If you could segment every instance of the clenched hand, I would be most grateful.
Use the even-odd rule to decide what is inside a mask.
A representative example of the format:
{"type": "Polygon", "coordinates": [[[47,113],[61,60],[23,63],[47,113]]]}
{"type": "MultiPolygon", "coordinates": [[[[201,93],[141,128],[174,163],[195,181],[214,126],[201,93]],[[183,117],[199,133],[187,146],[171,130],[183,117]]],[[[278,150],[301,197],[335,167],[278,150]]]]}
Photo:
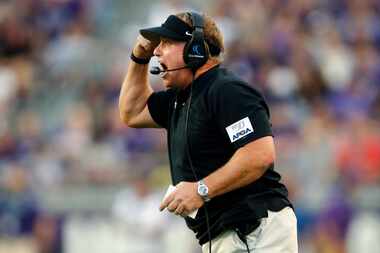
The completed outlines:
{"type": "Polygon", "coordinates": [[[153,56],[153,52],[159,43],[159,41],[152,41],[148,40],[142,36],[140,34],[137,38],[137,40],[133,50],[133,54],[137,57],[145,59],[151,58],[153,56]]]}

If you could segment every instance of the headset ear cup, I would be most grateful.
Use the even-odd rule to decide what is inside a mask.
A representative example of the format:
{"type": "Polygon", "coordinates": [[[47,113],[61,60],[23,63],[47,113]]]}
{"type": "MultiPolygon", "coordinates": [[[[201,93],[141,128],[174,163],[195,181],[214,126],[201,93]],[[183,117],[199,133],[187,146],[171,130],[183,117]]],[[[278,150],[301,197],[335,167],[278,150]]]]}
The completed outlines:
{"type": "Polygon", "coordinates": [[[193,30],[193,36],[191,40],[185,45],[184,50],[184,56],[183,54],[184,61],[191,69],[195,70],[197,69],[206,63],[209,57],[208,47],[207,46],[203,38],[202,33],[203,32],[199,31],[195,30],[194,32],[193,30]]]}
{"type": "Polygon", "coordinates": [[[193,30],[192,34],[192,38],[187,42],[184,48],[183,54],[183,58],[188,67],[194,72],[199,68],[206,63],[209,57],[209,49],[205,41],[204,36],[204,21],[202,16],[194,12],[190,12],[192,13],[188,13],[192,20],[193,30]]]}

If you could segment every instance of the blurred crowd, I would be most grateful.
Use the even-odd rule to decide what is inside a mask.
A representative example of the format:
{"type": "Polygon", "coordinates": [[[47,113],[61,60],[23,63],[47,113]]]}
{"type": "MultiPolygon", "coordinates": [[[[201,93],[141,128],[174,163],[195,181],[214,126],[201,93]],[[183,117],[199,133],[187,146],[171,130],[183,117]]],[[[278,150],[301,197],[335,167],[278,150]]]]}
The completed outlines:
{"type": "MultiPolygon", "coordinates": [[[[121,124],[117,108],[118,96],[128,62],[130,50],[141,27],[160,24],[169,14],[187,10],[200,10],[215,18],[224,35],[226,47],[224,65],[264,93],[270,106],[277,151],[276,169],[281,172],[298,216],[300,252],[325,253],[378,252],[380,233],[380,0],[238,0],[186,1],[174,0],[156,1],[56,0],[1,0],[0,5],[0,238],[31,237],[37,246],[36,252],[65,252],[62,245],[65,223],[71,212],[52,213],[38,193],[83,186],[99,188],[113,186],[121,189],[109,211],[117,219],[132,226],[148,227],[153,223],[157,225],[141,236],[153,239],[168,224],[167,217],[155,220],[149,210],[160,202],[157,194],[169,183],[165,132],[161,130],[131,129],[121,124]],[[129,206],[141,204],[134,210],[142,216],[135,219],[129,206]],[[141,203],[147,195],[149,200],[141,203]]],[[[151,81],[155,89],[162,89],[159,78],[152,77],[151,81]]],[[[136,249],[129,252],[141,252],[136,249]]]]}

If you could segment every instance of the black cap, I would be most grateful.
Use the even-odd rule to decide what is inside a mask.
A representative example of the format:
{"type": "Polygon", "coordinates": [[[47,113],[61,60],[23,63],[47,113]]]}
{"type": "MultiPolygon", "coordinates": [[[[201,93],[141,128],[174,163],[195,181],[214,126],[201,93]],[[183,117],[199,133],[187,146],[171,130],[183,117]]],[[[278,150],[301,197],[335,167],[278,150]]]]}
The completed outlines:
{"type": "Polygon", "coordinates": [[[192,37],[192,27],[182,20],[174,15],[170,15],[166,20],[161,26],[143,29],[140,30],[140,34],[144,37],[149,40],[154,41],[160,40],[160,37],[162,37],[179,41],[189,41],[192,37]]]}
{"type": "MultiPolygon", "coordinates": [[[[192,38],[192,34],[193,28],[181,19],[174,15],[170,15],[166,20],[161,26],[148,28],[144,29],[140,29],[140,34],[147,39],[153,41],[159,41],[161,36],[162,37],[178,41],[188,41],[192,38]]],[[[207,40],[205,41],[208,45],[210,52],[211,56],[216,56],[220,54],[221,50],[220,48],[207,40]]]]}

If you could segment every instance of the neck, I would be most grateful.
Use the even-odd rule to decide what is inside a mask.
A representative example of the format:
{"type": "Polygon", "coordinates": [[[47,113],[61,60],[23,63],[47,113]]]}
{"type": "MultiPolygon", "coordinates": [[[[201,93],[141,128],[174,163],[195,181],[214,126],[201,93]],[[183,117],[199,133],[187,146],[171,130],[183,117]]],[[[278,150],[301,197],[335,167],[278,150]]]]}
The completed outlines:
{"type": "Polygon", "coordinates": [[[220,63],[219,60],[215,59],[209,59],[206,63],[195,72],[194,79],[198,78],[201,75],[206,72],[210,69],[214,67],[220,63]]]}
{"type": "Polygon", "coordinates": [[[195,75],[194,73],[194,78],[190,78],[192,79],[182,88],[185,88],[189,86],[192,83],[193,79],[195,80],[196,79],[204,73],[206,72],[217,65],[220,64],[220,61],[216,59],[209,59],[203,66],[196,70],[195,75]]]}

